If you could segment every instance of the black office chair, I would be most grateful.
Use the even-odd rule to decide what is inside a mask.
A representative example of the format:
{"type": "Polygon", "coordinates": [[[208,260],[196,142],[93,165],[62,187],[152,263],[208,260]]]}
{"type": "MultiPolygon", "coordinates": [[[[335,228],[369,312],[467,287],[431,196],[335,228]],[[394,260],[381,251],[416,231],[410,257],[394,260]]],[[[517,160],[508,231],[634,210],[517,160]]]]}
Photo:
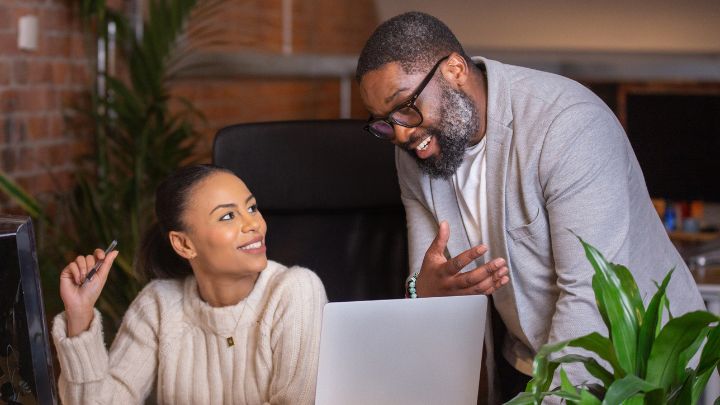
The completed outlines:
{"type": "Polygon", "coordinates": [[[267,246],[269,258],[287,265],[302,265],[315,271],[321,278],[331,301],[398,298],[404,296],[403,288],[408,266],[405,216],[401,202],[394,163],[394,152],[391,144],[376,139],[362,129],[364,122],[359,120],[327,120],[256,123],[235,125],[221,129],[216,136],[213,149],[213,163],[231,170],[243,179],[257,198],[260,210],[268,224],[267,246]]]}

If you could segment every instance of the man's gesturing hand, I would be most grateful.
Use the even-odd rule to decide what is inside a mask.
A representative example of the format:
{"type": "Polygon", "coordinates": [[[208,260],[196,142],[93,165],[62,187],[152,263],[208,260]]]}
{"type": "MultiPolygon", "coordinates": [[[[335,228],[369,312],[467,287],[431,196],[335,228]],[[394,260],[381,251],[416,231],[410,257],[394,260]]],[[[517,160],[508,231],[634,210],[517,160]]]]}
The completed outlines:
{"type": "Polygon", "coordinates": [[[504,258],[496,258],[483,265],[464,273],[458,272],[463,268],[477,258],[483,255],[488,249],[483,245],[479,245],[465,251],[449,260],[445,257],[444,253],[449,237],[449,225],[444,220],[440,225],[437,235],[426,252],[416,286],[418,297],[442,296],[484,294],[489,295],[509,282],[508,271],[504,258]]]}

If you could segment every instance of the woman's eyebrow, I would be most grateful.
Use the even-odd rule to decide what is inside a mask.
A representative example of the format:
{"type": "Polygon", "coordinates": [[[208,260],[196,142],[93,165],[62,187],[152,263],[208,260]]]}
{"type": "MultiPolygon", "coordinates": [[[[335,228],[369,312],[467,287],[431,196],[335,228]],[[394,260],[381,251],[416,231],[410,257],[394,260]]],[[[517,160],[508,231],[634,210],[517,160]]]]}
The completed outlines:
{"type": "Polygon", "coordinates": [[[210,215],[212,215],[214,211],[224,208],[237,208],[237,204],[232,203],[228,203],[226,204],[221,204],[217,206],[211,210],[210,215]]]}
{"type": "Polygon", "coordinates": [[[250,196],[246,199],[245,203],[247,203],[251,200],[255,198],[256,197],[252,194],[250,194],[250,196]]]}

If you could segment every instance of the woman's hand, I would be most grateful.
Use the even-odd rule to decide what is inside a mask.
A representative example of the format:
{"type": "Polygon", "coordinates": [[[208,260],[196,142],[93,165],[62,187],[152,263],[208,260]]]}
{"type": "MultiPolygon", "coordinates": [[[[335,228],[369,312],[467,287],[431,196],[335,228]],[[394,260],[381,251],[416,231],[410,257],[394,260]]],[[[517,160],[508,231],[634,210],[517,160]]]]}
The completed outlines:
{"type": "Polygon", "coordinates": [[[96,249],[94,255],[79,256],[62,270],[60,277],[60,294],[65,307],[67,323],[67,337],[76,336],[89,328],[94,315],[93,308],[106,282],[108,274],[114,260],[118,256],[118,251],[113,251],[105,257],[104,250],[96,249]],[[105,259],[91,280],[85,281],[86,277],[97,261],[105,259]]]}

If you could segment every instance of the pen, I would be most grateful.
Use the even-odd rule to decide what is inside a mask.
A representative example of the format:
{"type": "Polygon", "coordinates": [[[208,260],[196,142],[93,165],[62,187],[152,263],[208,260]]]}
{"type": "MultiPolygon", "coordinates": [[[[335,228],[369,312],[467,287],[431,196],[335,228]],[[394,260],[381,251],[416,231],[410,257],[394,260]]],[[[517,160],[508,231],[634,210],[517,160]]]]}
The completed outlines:
{"type": "MultiPolygon", "coordinates": [[[[85,279],[80,286],[81,287],[87,282],[91,280],[96,273],[99,268],[104,262],[104,258],[95,263],[95,264],[92,268],[88,273],[85,279]]],[[[105,259],[109,253],[112,252],[117,245],[117,240],[113,240],[107,248],[104,253],[105,253],[105,259]]]]}

